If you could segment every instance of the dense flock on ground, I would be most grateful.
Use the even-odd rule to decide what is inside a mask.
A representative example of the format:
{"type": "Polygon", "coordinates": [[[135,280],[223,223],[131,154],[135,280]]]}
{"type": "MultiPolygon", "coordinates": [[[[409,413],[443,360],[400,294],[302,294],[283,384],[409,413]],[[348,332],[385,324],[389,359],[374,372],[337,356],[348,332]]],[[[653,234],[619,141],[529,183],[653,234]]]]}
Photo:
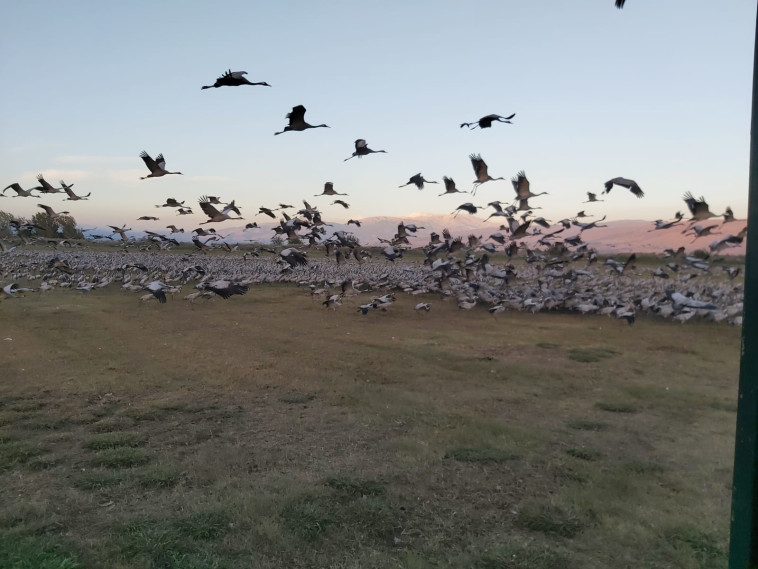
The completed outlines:
{"type": "Polygon", "coordinates": [[[638,314],[651,314],[684,322],[695,317],[741,325],[743,290],[740,267],[730,260],[686,256],[683,249],[667,252],[668,259],[627,258],[598,260],[596,252],[569,252],[565,247],[543,252],[529,250],[521,257],[511,250],[511,257],[489,254],[474,235],[467,240],[444,233],[443,237],[435,234],[422,253],[362,247],[348,241],[306,251],[291,247],[207,248],[201,252],[192,252],[140,250],[95,250],[75,244],[53,250],[30,247],[14,247],[0,254],[0,282],[3,298],[31,302],[36,294],[63,288],[74,294],[97,294],[100,289],[117,287],[143,301],[185,300],[192,303],[219,297],[234,303],[253,286],[265,283],[292,283],[314,298],[314,310],[355,310],[357,317],[390,310],[398,294],[417,297],[416,309],[432,312],[435,302],[455,302],[460,309],[495,315],[507,311],[568,311],[584,314],[594,313],[625,319],[631,325],[638,314]]]}

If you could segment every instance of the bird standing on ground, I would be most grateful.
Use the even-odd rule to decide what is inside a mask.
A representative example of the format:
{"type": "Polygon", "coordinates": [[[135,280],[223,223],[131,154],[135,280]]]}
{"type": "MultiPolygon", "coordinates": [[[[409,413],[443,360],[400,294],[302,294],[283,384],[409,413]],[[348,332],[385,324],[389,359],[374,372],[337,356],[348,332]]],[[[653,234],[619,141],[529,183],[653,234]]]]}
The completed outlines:
{"type": "Polygon", "coordinates": [[[286,115],[286,118],[290,120],[288,124],[281,132],[276,132],[273,134],[278,135],[290,131],[302,131],[307,129],[324,127],[330,128],[327,124],[312,125],[304,121],[304,116],[307,109],[302,105],[298,105],[292,108],[291,112],[286,115]]]}
{"type": "Polygon", "coordinates": [[[507,117],[505,117],[495,114],[491,114],[481,118],[477,121],[470,123],[462,123],[460,126],[461,128],[468,127],[472,130],[478,127],[481,129],[486,128],[490,128],[494,122],[501,122],[511,124],[511,119],[515,118],[515,113],[507,117]]]}
{"type": "Polygon", "coordinates": [[[139,179],[145,179],[153,177],[161,177],[170,174],[183,174],[180,172],[170,172],[165,169],[166,164],[162,153],[160,154],[154,159],[148,155],[144,150],[140,155],[150,172],[147,176],[142,177],[139,179]]]}
{"type": "Polygon", "coordinates": [[[611,190],[614,185],[618,185],[626,188],[630,190],[633,194],[639,198],[644,197],[644,193],[639,186],[634,180],[628,179],[621,177],[617,177],[610,180],[605,183],[605,188],[603,193],[608,194],[611,190]]]}
{"type": "Polygon", "coordinates": [[[360,158],[371,153],[386,153],[386,150],[373,150],[368,147],[365,139],[357,139],[354,144],[355,144],[355,150],[350,157],[347,158],[343,161],[346,161],[356,156],[360,158]]]}
{"type": "Polygon", "coordinates": [[[265,86],[271,86],[265,82],[251,82],[244,77],[247,73],[246,71],[234,71],[229,70],[218,78],[213,85],[201,87],[201,90],[212,88],[216,88],[224,86],[256,85],[265,86]]]}

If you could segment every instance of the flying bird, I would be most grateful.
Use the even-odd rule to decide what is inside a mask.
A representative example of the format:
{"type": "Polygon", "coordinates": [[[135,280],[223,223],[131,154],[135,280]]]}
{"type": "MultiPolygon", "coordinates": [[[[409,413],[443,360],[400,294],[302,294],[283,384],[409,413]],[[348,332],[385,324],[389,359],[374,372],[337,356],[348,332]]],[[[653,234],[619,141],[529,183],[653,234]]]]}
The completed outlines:
{"type": "Polygon", "coordinates": [[[265,86],[271,86],[265,82],[251,82],[244,77],[247,73],[246,71],[234,71],[229,70],[218,78],[213,85],[201,87],[201,90],[212,88],[216,88],[224,86],[256,85],[265,86]]]}
{"type": "Polygon", "coordinates": [[[709,210],[709,206],[704,197],[701,196],[697,201],[689,191],[683,195],[683,199],[691,213],[690,221],[701,221],[713,217],[718,217],[718,215],[709,210]]]}
{"type": "Polygon", "coordinates": [[[11,189],[16,192],[17,195],[11,197],[32,197],[39,198],[39,196],[34,196],[31,192],[38,188],[32,188],[29,190],[25,190],[17,183],[12,183],[4,189],[2,192],[4,196],[6,190],[11,189]]]}
{"type": "Polygon", "coordinates": [[[226,209],[223,211],[219,211],[212,205],[202,197],[199,199],[199,204],[202,210],[209,218],[207,221],[199,223],[202,224],[217,222],[222,222],[231,219],[244,219],[241,217],[230,217],[226,209]]]}
{"type": "Polygon", "coordinates": [[[150,291],[157,300],[161,303],[166,303],[167,299],[166,300],[165,290],[169,288],[166,284],[159,281],[153,281],[144,287],[145,289],[150,291]]]}
{"type": "Polygon", "coordinates": [[[285,117],[290,120],[288,124],[281,132],[276,132],[273,134],[278,135],[290,131],[301,131],[312,128],[322,128],[320,127],[331,128],[325,124],[316,125],[312,125],[304,121],[304,116],[307,109],[302,105],[296,105],[285,117]]]}
{"type": "Polygon", "coordinates": [[[443,176],[443,182],[445,186],[445,192],[438,195],[440,196],[448,194],[461,193],[468,193],[468,192],[457,189],[454,180],[446,176],[443,176]]]}
{"type": "Polygon", "coordinates": [[[413,184],[420,190],[423,189],[425,183],[433,183],[437,184],[439,182],[425,180],[421,173],[418,173],[410,178],[409,181],[405,184],[398,186],[400,188],[413,184]]]}
{"type": "Polygon", "coordinates": [[[288,264],[292,268],[299,266],[305,266],[308,262],[306,253],[297,250],[293,248],[288,248],[280,251],[280,258],[288,264]]]}
{"type": "Polygon", "coordinates": [[[38,174],[37,178],[41,185],[34,188],[42,193],[48,194],[57,193],[64,193],[63,188],[55,188],[48,182],[44,178],[42,174],[38,174]]]}
{"type": "Polygon", "coordinates": [[[217,280],[217,281],[201,283],[198,288],[211,291],[224,299],[227,299],[234,295],[243,295],[247,293],[250,288],[246,285],[240,284],[225,280],[217,280]]]}
{"type": "Polygon", "coordinates": [[[506,179],[501,177],[495,178],[491,177],[488,172],[488,167],[487,165],[480,155],[472,154],[469,157],[476,176],[472,192],[474,196],[478,187],[482,184],[488,181],[506,179]]]}
{"type": "Polygon", "coordinates": [[[481,118],[477,121],[470,123],[462,123],[460,126],[461,128],[468,127],[472,130],[478,127],[481,129],[486,128],[490,128],[494,122],[501,122],[511,124],[511,119],[515,118],[515,113],[507,117],[505,117],[495,114],[491,114],[481,118]]]}
{"type": "Polygon", "coordinates": [[[365,139],[357,139],[354,144],[355,144],[355,150],[350,157],[347,158],[343,161],[346,161],[354,157],[361,157],[367,155],[371,153],[386,153],[386,150],[373,150],[368,147],[365,139]]]}
{"type": "Polygon", "coordinates": [[[621,177],[617,177],[606,182],[605,187],[604,194],[608,194],[611,190],[614,185],[618,185],[626,188],[630,190],[633,194],[639,198],[644,197],[644,193],[636,182],[632,180],[621,177]]]}
{"type": "Polygon", "coordinates": [[[173,198],[168,198],[165,204],[155,206],[156,208],[165,207],[174,207],[181,208],[184,203],[184,201],[180,202],[173,198]]]}
{"type": "Polygon", "coordinates": [[[469,202],[467,202],[458,206],[452,213],[456,216],[462,211],[466,211],[470,214],[476,214],[478,210],[478,206],[476,206],[469,202]]]}
{"type": "Polygon", "coordinates": [[[139,220],[159,220],[159,218],[158,217],[150,216],[142,216],[136,219],[139,220]]]}
{"type": "Polygon", "coordinates": [[[596,194],[591,192],[587,192],[588,200],[581,203],[586,203],[601,202],[605,200],[598,200],[596,194]]]}
{"type": "Polygon", "coordinates": [[[332,205],[336,205],[335,204],[343,206],[346,210],[347,209],[349,208],[349,204],[343,201],[338,199],[333,202],[332,201],[332,205]]]}
{"type": "Polygon", "coordinates": [[[165,169],[166,164],[163,155],[160,154],[154,159],[148,155],[144,150],[140,155],[150,172],[147,176],[141,177],[140,179],[159,177],[170,174],[183,174],[180,172],[170,172],[165,169]]]}
{"type": "MultiPolygon", "coordinates": [[[[527,200],[532,197],[537,197],[537,196],[546,194],[549,192],[543,192],[536,194],[532,193],[530,189],[530,184],[528,179],[526,176],[524,171],[520,171],[511,181],[518,200],[527,200]]],[[[527,205],[527,209],[529,209],[527,205]]]]}
{"type": "Polygon", "coordinates": [[[61,216],[70,213],[67,211],[57,213],[49,206],[42,204],[38,204],[38,207],[42,208],[47,214],[51,220],[53,220],[61,216]]]}
{"type": "Polygon", "coordinates": [[[332,182],[326,182],[322,194],[315,195],[315,197],[326,195],[329,196],[341,195],[346,196],[349,194],[343,193],[339,193],[335,191],[332,182]]]}
{"type": "Polygon", "coordinates": [[[65,192],[69,196],[63,200],[66,201],[70,201],[87,200],[91,193],[91,192],[84,196],[79,196],[75,194],[71,188],[73,184],[70,186],[66,184],[63,180],[60,180],[60,183],[65,192]]]}

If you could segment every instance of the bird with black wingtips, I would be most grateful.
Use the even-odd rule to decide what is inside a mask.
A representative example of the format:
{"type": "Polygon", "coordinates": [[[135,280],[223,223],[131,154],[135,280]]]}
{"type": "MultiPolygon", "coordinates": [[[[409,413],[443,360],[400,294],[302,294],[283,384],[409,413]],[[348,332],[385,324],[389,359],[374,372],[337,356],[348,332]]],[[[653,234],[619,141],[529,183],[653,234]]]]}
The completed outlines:
{"type": "Polygon", "coordinates": [[[640,198],[644,197],[644,193],[638,184],[633,180],[622,177],[616,177],[606,182],[605,185],[604,194],[608,194],[614,185],[617,185],[629,189],[636,197],[640,198]]]}
{"type": "Polygon", "coordinates": [[[91,193],[91,192],[84,196],[80,196],[74,193],[72,189],[73,184],[67,185],[63,180],[59,180],[61,185],[68,197],[63,200],[66,201],[72,201],[87,200],[91,193]]]}
{"type": "Polygon", "coordinates": [[[596,194],[591,192],[587,192],[588,200],[581,203],[588,203],[601,202],[605,200],[598,200],[596,194]]]}
{"type": "MultiPolygon", "coordinates": [[[[511,179],[514,190],[516,194],[516,200],[527,200],[530,198],[548,194],[548,192],[532,193],[530,187],[530,183],[523,170],[511,179]]],[[[525,209],[529,209],[528,205],[525,209]]]]}
{"type": "Polygon", "coordinates": [[[420,190],[424,188],[424,183],[432,183],[436,184],[439,182],[433,181],[425,180],[421,173],[417,173],[409,179],[409,181],[405,184],[398,186],[400,188],[413,184],[420,190]]]}
{"type": "Polygon", "coordinates": [[[449,194],[460,193],[468,193],[468,192],[457,189],[455,183],[453,179],[443,175],[443,182],[445,186],[445,192],[437,197],[449,194]]]}
{"type": "Polygon", "coordinates": [[[476,179],[473,184],[472,195],[475,195],[476,191],[480,185],[488,181],[502,180],[506,179],[502,177],[494,178],[488,173],[488,166],[479,154],[471,154],[469,157],[476,176],[476,179]]]}
{"type": "Polygon", "coordinates": [[[142,180],[149,178],[153,178],[160,177],[171,174],[183,175],[181,172],[175,172],[167,171],[165,167],[166,165],[165,159],[161,153],[154,159],[144,150],[140,155],[150,172],[148,175],[140,178],[142,180]]]}
{"type": "Polygon", "coordinates": [[[302,131],[314,128],[330,128],[327,124],[311,125],[304,120],[306,109],[303,105],[296,105],[286,116],[289,121],[282,131],[273,133],[276,135],[291,131],[302,131]]]}
{"type": "Polygon", "coordinates": [[[31,192],[38,188],[32,188],[29,190],[25,190],[21,187],[19,183],[12,183],[3,190],[2,195],[4,195],[6,190],[11,189],[16,192],[16,195],[11,197],[33,197],[39,199],[40,196],[34,196],[31,192]]]}
{"type": "Polygon", "coordinates": [[[56,213],[51,207],[43,204],[38,204],[38,207],[42,208],[47,214],[50,219],[54,220],[63,215],[69,214],[68,210],[56,213]]]}
{"type": "Polygon", "coordinates": [[[682,198],[690,211],[692,216],[689,220],[690,222],[701,221],[714,217],[718,217],[718,215],[710,211],[709,206],[702,195],[699,199],[695,199],[691,192],[686,192],[682,198]]]}
{"type": "Polygon", "coordinates": [[[368,147],[365,139],[358,139],[354,141],[355,150],[350,157],[343,160],[346,161],[352,159],[350,158],[356,157],[360,158],[369,154],[374,153],[386,153],[386,150],[374,150],[368,147]]]}
{"type": "Polygon", "coordinates": [[[314,195],[314,197],[325,196],[333,196],[338,195],[345,196],[349,195],[345,193],[340,193],[335,191],[333,182],[327,182],[324,184],[324,188],[321,194],[314,195]]]}
{"type": "Polygon", "coordinates": [[[159,205],[154,206],[157,208],[166,207],[172,207],[181,208],[185,201],[179,202],[176,199],[172,198],[167,198],[166,203],[159,205]]]}
{"type": "Polygon", "coordinates": [[[206,86],[202,86],[201,90],[212,88],[218,88],[224,86],[239,86],[243,85],[264,86],[271,86],[265,82],[251,82],[243,76],[248,73],[245,71],[238,71],[232,72],[230,69],[218,78],[213,85],[206,86]]]}
{"type": "Polygon", "coordinates": [[[218,280],[211,282],[204,282],[197,286],[202,290],[208,290],[216,294],[225,300],[234,295],[243,295],[247,293],[250,288],[246,285],[232,282],[228,280],[218,280]]]}
{"type": "Polygon", "coordinates": [[[515,118],[515,113],[506,117],[500,115],[494,114],[487,115],[472,123],[462,123],[459,127],[468,127],[472,130],[478,127],[481,129],[490,128],[494,122],[500,122],[512,124],[511,119],[515,118]]]}
{"type": "Polygon", "coordinates": [[[148,289],[158,301],[160,303],[166,303],[167,299],[165,294],[165,290],[170,287],[164,283],[160,281],[153,281],[144,287],[147,291],[148,289]]]}
{"type": "Polygon", "coordinates": [[[200,197],[199,202],[202,211],[210,218],[204,222],[199,222],[202,224],[222,222],[226,220],[244,219],[241,217],[233,217],[229,216],[228,212],[233,210],[238,213],[240,212],[236,208],[228,209],[230,206],[226,206],[223,211],[219,211],[204,198],[206,197],[200,197]]]}
{"type": "Polygon", "coordinates": [[[35,189],[43,193],[47,194],[60,193],[64,193],[63,188],[55,188],[48,182],[47,182],[42,174],[38,174],[37,178],[41,185],[31,189],[33,190],[35,189]]]}
{"type": "Polygon", "coordinates": [[[307,257],[305,252],[302,252],[294,248],[286,248],[279,253],[280,259],[284,261],[292,268],[307,265],[308,262],[307,257]]]}

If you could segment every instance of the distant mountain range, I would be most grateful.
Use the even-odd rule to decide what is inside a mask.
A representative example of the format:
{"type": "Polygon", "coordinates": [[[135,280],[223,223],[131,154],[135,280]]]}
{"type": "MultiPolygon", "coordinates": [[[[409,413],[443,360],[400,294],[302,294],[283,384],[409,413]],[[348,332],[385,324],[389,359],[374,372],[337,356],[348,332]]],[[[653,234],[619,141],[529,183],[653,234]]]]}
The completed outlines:
{"type": "MultiPolygon", "coordinates": [[[[616,253],[661,253],[667,248],[685,247],[688,252],[700,249],[708,250],[709,244],[730,234],[735,235],[747,224],[744,220],[723,224],[717,219],[710,223],[700,222],[702,226],[715,225],[714,234],[693,240],[692,232],[685,235],[681,232],[690,225],[683,223],[664,230],[651,230],[655,226],[651,221],[631,220],[603,221],[600,226],[581,232],[581,239],[601,254],[616,253]]],[[[504,230],[500,230],[502,218],[494,218],[488,222],[483,222],[481,218],[462,213],[457,216],[443,215],[413,214],[402,217],[372,217],[360,219],[361,226],[334,223],[326,228],[325,238],[340,230],[352,233],[366,246],[381,245],[379,238],[392,239],[400,223],[414,224],[419,228],[415,238],[410,239],[413,247],[420,247],[428,243],[431,231],[440,234],[446,227],[453,236],[467,237],[470,233],[486,241],[491,234],[499,232],[507,235],[504,230]]],[[[274,234],[272,228],[279,223],[258,221],[262,227],[244,230],[244,225],[232,225],[228,223],[202,225],[207,230],[212,226],[229,243],[243,243],[248,242],[269,243],[274,234]]],[[[745,242],[739,246],[722,251],[719,254],[745,255],[745,242]]],[[[184,233],[170,236],[185,242],[191,238],[191,232],[195,227],[186,225],[184,233]]],[[[579,234],[579,227],[573,226],[554,237],[560,239],[579,234]]],[[[560,224],[544,229],[533,224],[529,231],[539,230],[546,234],[560,229],[560,224]]],[[[522,240],[527,244],[536,243],[538,235],[522,240]]],[[[130,235],[141,237],[141,231],[131,231],[130,235]]],[[[110,229],[98,230],[102,234],[110,234],[110,229]]],[[[582,221],[593,221],[593,217],[582,221]]]]}

